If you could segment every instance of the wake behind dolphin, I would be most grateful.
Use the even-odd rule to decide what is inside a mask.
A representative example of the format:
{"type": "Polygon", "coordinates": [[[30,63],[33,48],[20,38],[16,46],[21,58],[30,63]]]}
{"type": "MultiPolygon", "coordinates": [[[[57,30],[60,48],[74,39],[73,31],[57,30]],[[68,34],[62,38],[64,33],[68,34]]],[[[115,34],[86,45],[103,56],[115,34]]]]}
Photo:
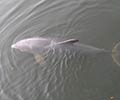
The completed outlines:
{"type": "Polygon", "coordinates": [[[104,53],[111,54],[114,62],[118,65],[120,65],[120,55],[119,53],[120,43],[119,43],[114,47],[112,51],[110,51],[102,49],[87,45],[81,44],[74,44],[79,42],[79,40],[77,39],[73,39],[75,38],[64,40],[58,41],[54,40],[56,39],[50,38],[34,37],[33,38],[29,38],[25,39],[19,41],[14,44],[11,45],[11,48],[16,49],[22,52],[25,52],[33,54],[37,63],[42,64],[40,63],[44,62],[44,57],[43,52],[45,52],[51,50],[57,49],[59,51],[58,49],[69,49],[69,50],[71,49],[76,51],[80,53],[80,54],[91,55],[95,54],[104,53]]]}

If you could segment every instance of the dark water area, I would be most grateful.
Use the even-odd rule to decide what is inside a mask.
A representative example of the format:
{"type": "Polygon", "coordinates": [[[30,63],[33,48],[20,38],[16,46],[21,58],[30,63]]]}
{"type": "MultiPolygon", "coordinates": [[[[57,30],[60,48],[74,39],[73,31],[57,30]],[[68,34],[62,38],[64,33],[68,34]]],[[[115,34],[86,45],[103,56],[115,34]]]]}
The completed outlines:
{"type": "Polygon", "coordinates": [[[0,3],[0,100],[112,100],[120,100],[120,79],[119,81],[120,73],[120,66],[114,63],[110,53],[97,53],[95,46],[99,50],[105,49],[111,51],[115,44],[120,41],[120,0],[57,0],[1,0],[0,3]],[[11,45],[16,42],[22,39],[26,38],[35,37],[39,37],[67,38],[74,38],[79,39],[79,44],[84,44],[80,49],[73,46],[70,47],[68,46],[58,48],[54,51],[48,53],[48,54],[45,58],[45,62],[41,64],[36,63],[33,54],[24,53],[11,49],[11,45]],[[92,49],[85,49],[84,45],[88,45],[92,49]]]}

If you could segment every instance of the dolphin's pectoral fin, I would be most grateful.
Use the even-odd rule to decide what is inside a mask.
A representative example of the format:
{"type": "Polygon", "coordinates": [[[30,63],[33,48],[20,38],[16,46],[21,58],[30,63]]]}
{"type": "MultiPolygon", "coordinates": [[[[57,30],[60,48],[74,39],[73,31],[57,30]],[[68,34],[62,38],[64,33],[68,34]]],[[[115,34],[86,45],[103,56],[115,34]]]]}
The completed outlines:
{"type": "Polygon", "coordinates": [[[43,64],[45,61],[44,57],[42,55],[38,54],[34,55],[34,56],[36,63],[41,64],[43,64]]]}

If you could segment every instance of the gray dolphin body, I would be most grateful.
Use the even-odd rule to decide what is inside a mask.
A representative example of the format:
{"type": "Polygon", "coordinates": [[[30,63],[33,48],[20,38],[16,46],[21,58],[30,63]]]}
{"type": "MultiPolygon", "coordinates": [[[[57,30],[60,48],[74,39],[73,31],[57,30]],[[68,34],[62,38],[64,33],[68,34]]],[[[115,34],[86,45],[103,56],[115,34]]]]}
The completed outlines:
{"type": "Polygon", "coordinates": [[[36,37],[32,37],[34,38],[29,38],[21,40],[12,45],[11,44],[11,48],[17,49],[18,50],[22,52],[25,52],[33,54],[35,58],[37,63],[45,62],[44,61],[44,56],[46,52],[49,52],[49,50],[53,50],[53,52],[56,51],[56,54],[60,54],[61,56],[61,52],[65,54],[65,53],[69,53],[69,52],[73,53],[75,51],[78,56],[78,54],[83,55],[90,55],[88,56],[93,55],[91,56],[101,53],[110,53],[112,52],[102,49],[101,49],[91,46],[78,43],[79,44],[75,43],[80,41],[77,39],[70,39],[58,41],[57,39],[57,41],[52,38],[48,38],[36,37]]]}
{"type": "Polygon", "coordinates": [[[84,54],[92,55],[90,54],[103,53],[111,53],[111,51],[106,50],[102,49],[87,45],[81,44],[77,43],[79,44],[75,44],[76,42],[80,42],[79,41],[78,39],[70,39],[59,41],[57,41],[52,38],[48,38],[36,37],[32,37],[34,38],[29,38],[21,40],[12,45],[11,44],[11,48],[17,49],[18,50],[22,52],[25,52],[35,54],[43,53],[45,51],[49,49],[54,49],[52,48],[58,49],[56,48],[61,49],[63,49],[64,52],[65,49],[74,50],[77,52],[80,52],[81,54],[85,53],[84,54]]]}

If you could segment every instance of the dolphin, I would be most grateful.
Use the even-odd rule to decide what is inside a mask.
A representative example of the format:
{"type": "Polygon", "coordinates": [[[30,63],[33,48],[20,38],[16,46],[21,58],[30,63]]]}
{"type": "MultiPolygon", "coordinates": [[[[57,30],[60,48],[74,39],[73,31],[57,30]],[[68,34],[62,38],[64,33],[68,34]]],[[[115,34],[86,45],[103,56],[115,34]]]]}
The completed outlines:
{"type": "Polygon", "coordinates": [[[40,64],[44,62],[44,58],[42,54],[44,53],[42,52],[48,51],[48,50],[53,48],[54,47],[59,45],[63,45],[67,44],[71,45],[77,42],[79,42],[79,40],[77,39],[72,38],[70,39],[59,41],[56,40],[52,38],[35,37],[31,38],[27,38],[19,41],[11,45],[11,48],[14,49],[18,50],[22,52],[25,52],[33,54],[35,58],[36,62],[40,64]]]}
{"type": "Polygon", "coordinates": [[[82,44],[80,44],[78,39],[74,39],[74,38],[64,40],[51,38],[35,37],[31,37],[33,38],[27,38],[19,41],[11,45],[12,50],[13,49],[16,49],[22,52],[25,52],[33,54],[37,63],[41,64],[42,63],[45,61],[44,58],[44,56],[41,56],[45,53],[43,52],[48,52],[49,50],[53,50],[53,52],[55,48],[58,52],[58,54],[61,50],[62,49],[63,53],[65,50],[69,50],[74,51],[74,49],[76,53],[79,53],[83,55],[90,55],[88,56],[92,55],[93,56],[97,54],[111,54],[114,62],[118,65],[120,66],[120,51],[119,53],[120,49],[120,42],[115,45],[112,50],[113,51],[109,50],[108,50],[97,48],[96,47],[82,44]]]}

